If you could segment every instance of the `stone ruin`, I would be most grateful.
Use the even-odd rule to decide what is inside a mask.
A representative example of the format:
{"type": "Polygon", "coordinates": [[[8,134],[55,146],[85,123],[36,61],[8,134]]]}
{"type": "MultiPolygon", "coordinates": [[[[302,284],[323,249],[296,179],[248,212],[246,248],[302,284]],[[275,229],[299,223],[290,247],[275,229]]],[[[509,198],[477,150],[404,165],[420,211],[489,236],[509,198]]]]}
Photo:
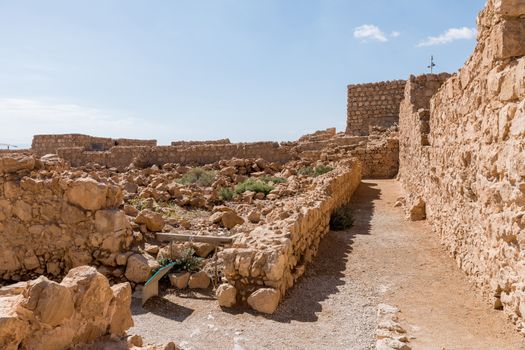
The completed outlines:
{"type": "MultiPolygon", "coordinates": [[[[362,178],[398,178],[405,190],[404,203],[408,220],[427,220],[460,266],[497,309],[503,309],[521,332],[525,332],[525,258],[523,252],[525,154],[523,140],[525,130],[525,2],[521,0],[490,0],[478,19],[478,46],[459,74],[432,74],[412,76],[406,80],[348,86],[348,128],[340,134],[334,129],[319,131],[291,142],[231,143],[229,139],[210,141],[173,141],[170,146],[158,146],[156,141],[98,138],[85,135],[36,135],[31,149],[0,153],[0,284],[0,348],[62,349],[94,342],[122,341],[126,347],[141,346],[140,337],[124,337],[132,322],[129,311],[132,289],[139,293],[142,284],[166,261],[201,262],[201,269],[169,274],[170,283],[176,288],[215,288],[218,303],[225,308],[244,304],[262,313],[273,313],[315,256],[321,239],[328,231],[332,212],[349,201],[362,178]],[[232,238],[233,243],[223,249],[208,243],[191,242],[166,244],[158,234],[187,233],[232,238]],[[60,308],[54,307],[58,300],[63,301],[60,308]]],[[[160,348],[175,349],[174,343],[160,348]]]]}

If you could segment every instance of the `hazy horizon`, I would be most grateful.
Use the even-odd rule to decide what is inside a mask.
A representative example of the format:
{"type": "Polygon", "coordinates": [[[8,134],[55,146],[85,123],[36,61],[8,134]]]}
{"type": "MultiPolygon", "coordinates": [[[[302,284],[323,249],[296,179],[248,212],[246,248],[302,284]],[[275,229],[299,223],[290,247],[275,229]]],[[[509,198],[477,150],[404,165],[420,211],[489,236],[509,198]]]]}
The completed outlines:
{"type": "Polygon", "coordinates": [[[394,6],[387,0],[354,3],[342,0],[268,1],[237,0],[203,1],[106,2],[101,0],[82,2],[29,0],[22,2],[0,2],[0,101],[1,143],[29,145],[33,134],[79,133],[105,137],[157,139],[161,145],[176,140],[199,140],[229,138],[233,142],[266,140],[279,141],[293,140],[304,134],[331,127],[343,132],[346,122],[346,86],[350,84],[407,78],[411,74],[426,73],[431,54],[435,56],[438,71],[454,72],[464,64],[475,44],[475,20],[485,1],[458,2],[453,0],[419,2],[400,0],[394,6]]]}

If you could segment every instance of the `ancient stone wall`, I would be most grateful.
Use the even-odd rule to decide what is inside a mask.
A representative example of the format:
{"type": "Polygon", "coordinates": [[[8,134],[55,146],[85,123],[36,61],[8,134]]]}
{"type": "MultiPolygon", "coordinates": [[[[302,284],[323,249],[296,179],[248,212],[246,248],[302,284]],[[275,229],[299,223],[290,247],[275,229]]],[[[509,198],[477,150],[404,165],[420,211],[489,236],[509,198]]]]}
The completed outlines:
{"type": "MultiPolygon", "coordinates": [[[[492,300],[495,308],[503,308],[521,330],[525,332],[525,246],[524,220],[525,204],[525,39],[525,0],[490,0],[478,19],[478,44],[472,56],[458,74],[447,80],[432,99],[430,109],[430,131],[424,157],[420,157],[421,133],[404,131],[401,143],[401,178],[409,197],[420,196],[426,209],[426,216],[459,265],[492,300]],[[414,186],[410,185],[415,178],[425,179],[414,186]]],[[[400,127],[416,128],[419,116],[407,106],[407,124],[400,127]]]]}
{"type": "Polygon", "coordinates": [[[346,134],[361,136],[370,134],[370,130],[375,126],[387,128],[397,123],[399,116],[399,107],[404,94],[405,80],[396,80],[376,83],[348,85],[347,124],[346,134]]]}
{"type": "Polygon", "coordinates": [[[156,140],[144,140],[122,139],[116,139],[88,136],[90,135],[74,134],[64,134],[60,135],[34,135],[32,143],[32,150],[38,157],[47,154],[57,154],[58,149],[63,148],[79,147],[87,151],[104,151],[116,146],[147,146],[151,147],[157,144],[156,140]]]}
{"type": "Polygon", "coordinates": [[[28,156],[13,155],[0,158],[0,277],[5,280],[16,280],[32,278],[45,273],[49,276],[60,276],[72,267],[88,264],[109,266],[113,269],[117,267],[115,261],[117,254],[127,248],[132,240],[132,230],[124,212],[118,209],[123,200],[122,190],[114,184],[93,179],[81,171],[77,171],[73,174],[57,168],[57,164],[51,160],[41,160],[28,156]]]}
{"type": "Polygon", "coordinates": [[[175,141],[171,142],[171,146],[190,146],[199,145],[222,144],[229,144],[231,143],[229,139],[220,139],[218,140],[195,141],[175,141]]]}
{"type": "Polygon", "coordinates": [[[429,178],[418,172],[409,171],[413,166],[425,170],[429,168],[429,158],[430,108],[430,100],[451,74],[443,73],[438,75],[432,74],[416,76],[411,76],[406,84],[405,97],[400,106],[399,135],[400,150],[399,157],[401,179],[408,195],[405,199],[408,219],[419,220],[426,218],[425,205],[422,194],[429,185],[429,178]]]}
{"type": "MultiPolygon", "coordinates": [[[[310,192],[301,194],[282,206],[289,209],[281,215],[281,220],[273,223],[272,226],[261,226],[239,238],[233,248],[225,249],[220,256],[224,262],[224,273],[228,283],[235,288],[236,297],[240,301],[247,300],[252,307],[260,311],[267,312],[271,310],[305,271],[306,266],[315,257],[321,239],[329,230],[329,223],[332,212],[342,205],[348,203],[361,180],[361,166],[359,161],[348,160],[341,163],[339,168],[317,179],[315,189],[310,192]]],[[[222,287],[222,290],[231,292],[232,289],[222,287]]]]}
{"type": "Polygon", "coordinates": [[[132,163],[148,166],[156,164],[161,165],[168,163],[175,163],[189,165],[203,165],[234,158],[263,158],[269,161],[283,163],[294,158],[287,147],[280,146],[278,142],[257,142],[253,143],[223,144],[207,144],[188,146],[165,146],[149,147],[139,146],[131,147],[115,146],[107,151],[99,152],[86,151],[80,147],[58,149],[58,155],[75,167],[81,166],[90,163],[94,163],[111,168],[116,168],[122,171],[132,163]]]}
{"type": "Polygon", "coordinates": [[[89,343],[96,340],[105,335],[117,337],[124,335],[127,329],[133,326],[130,308],[131,304],[131,288],[129,283],[116,284],[110,287],[108,280],[93,267],[83,266],[70,270],[61,283],[53,282],[42,276],[35,280],[14,284],[8,287],[0,288],[0,348],[6,350],[26,349],[37,350],[61,350],[70,349],[76,345],[89,343]]]}

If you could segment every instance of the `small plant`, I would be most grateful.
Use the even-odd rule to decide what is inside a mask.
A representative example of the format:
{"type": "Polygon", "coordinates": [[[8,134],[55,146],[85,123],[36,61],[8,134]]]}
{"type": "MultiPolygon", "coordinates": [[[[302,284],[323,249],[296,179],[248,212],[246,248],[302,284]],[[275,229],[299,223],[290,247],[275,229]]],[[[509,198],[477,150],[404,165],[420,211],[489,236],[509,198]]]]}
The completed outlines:
{"type": "Polygon", "coordinates": [[[234,194],[234,192],[231,188],[227,187],[220,187],[218,193],[219,191],[219,196],[222,201],[229,201],[233,198],[234,194]]]}
{"type": "Polygon", "coordinates": [[[158,261],[161,266],[159,269],[171,263],[175,263],[173,269],[176,271],[182,271],[195,272],[201,269],[202,263],[204,259],[199,257],[195,256],[195,251],[191,248],[184,251],[180,259],[163,258],[158,261]]]}
{"type": "Polygon", "coordinates": [[[314,171],[315,172],[315,176],[319,176],[327,173],[332,171],[333,169],[333,168],[328,166],[320,165],[321,166],[316,167],[314,171]]]}
{"type": "Polygon", "coordinates": [[[269,182],[276,184],[283,183],[287,181],[285,178],[272,176],[267,176],[267,175],[261,177],[260,180],[266,183],[271,183],[269,182]]]}
{"type": "Polygon", "coordinates": [[[310,167],[305,167],[301,168],[298,170],[298,174],[305,176],[314,176],[314,168],[309,166],[310,167]]]}
{"type": "Polygon", "coordinates": [[[190,249],[185,250],[182,257],[180,258],[175,261],[181,264],[176,264],[181,267],[179,269],[182,271],[194,272],[200,270],[202,263],[204,259],[196,256],[194,255],[195,253],[194,249],[190,248],[190,249]]]}
{"type": "Polygon", "coordinates": [[[304,167],[299,169],[298,172],[300,175],[307,176],[315,177],[320,176],[329,172],[333,170],[333,168],[328,166],[321,165],[314,168],[310,166],[308,167],[304,167]]]}
{"type": "Polygon", "coordinates": [[[235,193],[240,194],[241,194],[247,191],[252,191],[258,193],[260,192],[265,194],[266,195],[270,193],[274,188],[274,187],[260,180],[249,178],[239,184],[235,187],[235,193]]]}
{"type": "Polygon", "coordinates": [[[147,201],[138,197],[135,197],[130,200],[129,199],[129,204],[136,208],[137,210],[141,211],[148,208],[148,206],[147,201]]]}
{"type": "Polygon", "coordinates": [[[336,231],[340,231],[348,229],[352,227],[354,223],[354,221],[351,207],[347,204],[337,209],[333,212],[331,216],[329,226],[330,224],[330,229],[336,231]]]}
{"type": "Polygon", "coordinates": [[[194,168],[189,171],[180,178],[177,182],[184,185],[193,184],[200,185],[198,186],[206,187],[210,186],[213,182],[216,175],[216,171],[208,171],[201,168],[194,168]]]}

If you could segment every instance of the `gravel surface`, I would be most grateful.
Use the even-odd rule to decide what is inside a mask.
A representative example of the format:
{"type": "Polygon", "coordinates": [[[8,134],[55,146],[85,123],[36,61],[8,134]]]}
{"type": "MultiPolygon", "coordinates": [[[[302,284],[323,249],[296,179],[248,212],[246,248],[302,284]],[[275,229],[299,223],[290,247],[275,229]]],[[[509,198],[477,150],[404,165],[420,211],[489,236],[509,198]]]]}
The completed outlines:
{"type": "Polygon", "coordinates": [[[443,250],[425,222],[405,222],[402,209],[392,206],[400,195],[399,184],[393,180],[370,180],[363,182],[353,198],[355,225],[348,231],[329,233],[322,241],[317,258],[307,269],[306,274],[283,301],[274,315],[266,316],[255,314],[246,309],[235,309],[224,313],[218,306],[211,293],[205,294],[188,292],[184,294],[165,289],[162,297],[150,299],[143,309],[138,299],[133,300],[134,327],[129,334],[141,334],[147,343],[165,343],[172,340],[184,349],[373,349],[375,344],[376,308],[379,303],[385,302],[400,307],[402,324],[412,337],[411,344],[414,349],[525,349],[525,342],[502,313],[491,309],[473,289],[466,278],[443,250]]]}

